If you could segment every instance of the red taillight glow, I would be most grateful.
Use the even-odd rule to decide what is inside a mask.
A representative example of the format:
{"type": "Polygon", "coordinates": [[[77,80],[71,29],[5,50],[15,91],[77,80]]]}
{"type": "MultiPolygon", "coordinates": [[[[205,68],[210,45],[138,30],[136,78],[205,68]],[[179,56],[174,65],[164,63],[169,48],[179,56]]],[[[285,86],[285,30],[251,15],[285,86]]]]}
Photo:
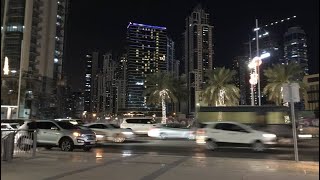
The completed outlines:
{"type": "Polygon", "coordinates": [[[198,129],[197,132],[198,135],[204,135],[205,134],[205,130],[203,129],[198,129]]]}

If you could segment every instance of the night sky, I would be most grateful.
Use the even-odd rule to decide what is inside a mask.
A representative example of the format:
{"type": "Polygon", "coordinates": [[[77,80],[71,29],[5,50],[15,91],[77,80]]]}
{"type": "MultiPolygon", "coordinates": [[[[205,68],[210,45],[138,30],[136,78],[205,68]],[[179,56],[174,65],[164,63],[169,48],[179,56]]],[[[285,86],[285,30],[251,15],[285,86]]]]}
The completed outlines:
{"type": "Polygon", "coordinates": [[[84,54],[89,50],[98,50],[102,52],[112,51],[113,53],[118,54],[123,51],[125,41],[126,29],[129,21],[134,22],[162,26],[167,27],[168,34],[176,43],[177,59],[181,58],[183,45],[182,33],[185,27],[185,18],[191,13],[193,9],[200,1],[209,12],[211,24],[214,26],[214,66],[230,66],[233,57],[241,55],[244,55],[243,49],[244,43],[248,40],[248,35],[252,30],[255,25],[255,18],[259,18],[259,24],[266,24],[289,17],[297,16],[295,23],[303,28],[307,34],[309,51],[309,66],[312,73],[319,73],[319,0],[266,0],[254,1],[236,0],[232,1],[222,0],[132,0],[119,0],[115,1],[105,0],[71,0],[70,23],[68,26],[67,41],[67,58],[65,62],[66,72],[67,78],[73,89],[77,90],[84,85],[80,83],[83,79],[84,63],[80,56],[84,54]]]}

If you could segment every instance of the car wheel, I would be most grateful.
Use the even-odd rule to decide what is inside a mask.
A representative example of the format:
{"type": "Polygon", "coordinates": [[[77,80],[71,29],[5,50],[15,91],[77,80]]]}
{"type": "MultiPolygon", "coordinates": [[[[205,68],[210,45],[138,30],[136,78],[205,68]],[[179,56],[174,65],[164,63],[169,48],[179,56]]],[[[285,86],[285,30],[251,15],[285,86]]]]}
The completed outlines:
{"type": "Polygon", "coordinates": [[[260,141],[256,141],[252,146],[253,151],[258,152],[266,151],[265,150],[265,145],[260,141]]]}
{"type": "Polygon", "coordinates": [[[24,136],[20,138],[19,137],[17,144],[18,148],[21,150],[26,151],[30,150],[32,145],[31,145],[26,142],[31,141],[33,140],[25,136],[24,136]]]}
{"type": "Polygon", "coordinates": [[[51,150],[52,148],[52,146],[45,146],[46,151],[47,150],[51,150]]]}
{"type": "Polygon", "coordinates": [[[207,149],[214,151],[215,150],[218,148],[217,143],[213,140],[207,140],[206,143],[207,149]]]}
{"type": "Polygon", "coordinates": [[[74,143],[72,142],[73,141],[67,138],[63,138],[65,139],[62,139],[60,143],[60,147],[62,151],[73,151],[74,147],[74,143]]]}
{"type": "Polygon", "coordinates": [[[163,141],[164,140],[167,138],[167,135],[164,133],[160,133],[160,137],[163,141]]]}
{"type": "Polygon", "coordinates": [[[85,147],[82,149],[86,152],[89,152],[90,151],[92,147],[85,147]]]}
{"type": "Polygon", "coordinates": [[[119,134],[115,134],[113,137],[113,142],[117,143],[121,143],[125,141],[125,137],[123,135],[119,134]]]}

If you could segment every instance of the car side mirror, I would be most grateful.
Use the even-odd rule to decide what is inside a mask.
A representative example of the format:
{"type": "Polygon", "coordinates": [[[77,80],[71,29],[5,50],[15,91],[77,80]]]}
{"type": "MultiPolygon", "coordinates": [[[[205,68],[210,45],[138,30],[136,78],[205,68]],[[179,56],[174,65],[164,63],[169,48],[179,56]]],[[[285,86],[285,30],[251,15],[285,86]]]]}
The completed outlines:
{"type": "Polygon", "coordinates": [[[51,127],[51,130],[58,130],[58,128],[56,127],[51,127]]]}

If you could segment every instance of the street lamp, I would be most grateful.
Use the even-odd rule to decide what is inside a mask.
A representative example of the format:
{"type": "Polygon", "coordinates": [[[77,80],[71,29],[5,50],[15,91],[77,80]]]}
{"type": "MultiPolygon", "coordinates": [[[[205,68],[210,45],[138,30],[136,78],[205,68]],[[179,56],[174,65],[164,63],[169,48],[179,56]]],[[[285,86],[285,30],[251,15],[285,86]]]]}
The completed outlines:
{"type": "MultiPolygon", "coordinates": [[[[265,53],[258,57],[259,56],[254,57],[250,63],[249,63],[248,67],[253,70],[250,76],[250,80],[249,81],[252,86],[258,84],[258,90],[259,106],[261,106],[261,99],[260,82],[260,72],[259,68],[262,63],[262,59],[264,59],[270,57],[270,53],[265,53]]],[[[252,88],[252,92],[253,94],[253,90],[252,88]]]]}
{"type": "MultiPolygon", "coordinates": [[[[256,26],[254,30],[256,33],[256,57],[259,57],[259,32],[260,28],[258,26],[258,19],[256,19],[256,26]]],[[[259,71],[259,67],[261,63],[258,66],[257,70],[258,78],[258,92],[259,106],[261,106],[261,101],[260,86],[260,77],[259,79],[260,75],[259,77],[260,72],[259,71]]]]}

